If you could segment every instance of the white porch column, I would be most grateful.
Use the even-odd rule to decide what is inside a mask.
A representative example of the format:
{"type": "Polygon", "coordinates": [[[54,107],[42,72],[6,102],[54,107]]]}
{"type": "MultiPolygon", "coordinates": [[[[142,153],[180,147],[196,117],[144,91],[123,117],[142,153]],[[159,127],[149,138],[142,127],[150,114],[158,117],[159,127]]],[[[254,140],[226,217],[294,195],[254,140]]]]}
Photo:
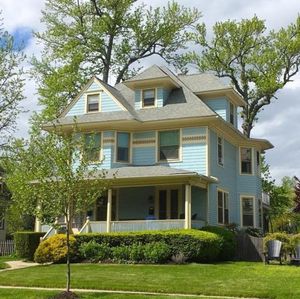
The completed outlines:
{"type": "Polygon", "coordinates": [[[191,186],[190,184],[186,184],[185,187],[185,223],[184,228],[186,229],[190,229],[191,227],[191,186]]]}
{"type": "Polygon", "coordinates": [[[110,232],[111,230],[111,220],[112,204],[112,189],[108,189],[108,193],[107,208],[107,232],[110,232]]]}
{"type": "MultiPolygon", "coordinates": [[[[42,231],[42,227],[41,222],[38,218],[39,217],[35,217],[35,232],[40,232],[42,231]]],[[[41,208],[40,204],[38,204],[37,207],[38,210],[42,209],[41,208]]]]}

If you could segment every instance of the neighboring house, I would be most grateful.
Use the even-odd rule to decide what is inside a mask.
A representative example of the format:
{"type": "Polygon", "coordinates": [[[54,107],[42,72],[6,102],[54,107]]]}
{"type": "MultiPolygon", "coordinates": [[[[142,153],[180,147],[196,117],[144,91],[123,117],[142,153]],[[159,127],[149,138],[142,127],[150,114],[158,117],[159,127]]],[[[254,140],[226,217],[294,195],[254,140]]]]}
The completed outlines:
{"type": "MultiPolygon", "coordinates": [[[[44,124],[44,130],[52,130],[54,123],[67,131],[71,131],[76,118],[77,127],[86,134],[88,140],[94,138],[94,148],[90,153],[91,163],[99,163],[99,168],[108,169],[107,180],[116,175],[107,196],[98,200],[94,208],[88,213],[89,221],[82,227],[82,232],[122,231],[200,227],[207,224],[214,225],[223,225],[234,223],[241,227],[262,227],[262,193],[260,171],[260,156],[262,152],[273,147],[268,140],[247,138],[238,129],[237,108],[245,105],[245,101],[231,86],[223,84],[220,79],[210,74],[176,75],[166,68],[154,65],[136,76],[113,87],[95,77],[91,79],[81,92],[66,108],[60,117],[52,123],[44,124]]],[[[47,230],[47,227],[37,225],[37,230],[47,230]]]]}

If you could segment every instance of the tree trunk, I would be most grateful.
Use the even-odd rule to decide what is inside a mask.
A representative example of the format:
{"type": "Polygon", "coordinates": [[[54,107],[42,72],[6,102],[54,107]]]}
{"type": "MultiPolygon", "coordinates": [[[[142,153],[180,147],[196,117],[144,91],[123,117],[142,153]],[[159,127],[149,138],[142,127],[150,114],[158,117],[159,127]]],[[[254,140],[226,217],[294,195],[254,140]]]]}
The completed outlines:
{"type": "Polygon", "coordinates": [[[66,231],[67,247],[67,278],[66,291],[68,292],[70,291],[71,279],[71,275],[70,258],[70,221],[69,217],[67,217],[67,221],[66,225],[67,227],[66,231]]]}

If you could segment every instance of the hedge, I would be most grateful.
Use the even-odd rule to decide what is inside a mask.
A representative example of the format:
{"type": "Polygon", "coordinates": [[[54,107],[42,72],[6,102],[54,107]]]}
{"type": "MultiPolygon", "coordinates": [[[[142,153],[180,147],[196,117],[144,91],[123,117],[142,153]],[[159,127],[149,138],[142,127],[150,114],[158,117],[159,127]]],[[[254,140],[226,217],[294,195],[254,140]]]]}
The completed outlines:
{"type": "Polygon", "coordinates": [[[235,234],[233,232],[226,228],[214,226],[206,226],[201,229],[201,230],[213,233],[218,235],[222,240],[219,258],[220,261],[232,260],[234,259],[237,243],[235,234]]]}
{"type": "Polygon", "coordinates": [[[23,232],[18,232],[14,233],[14,239],[15,245],[16,255],[20,258],[32,261],[34,257],[34,254],[40,243],[40,239],[45,235],[45,233],[37,232],[33,232],[21,231],[23,232]]]}
{"type": "Polygon", "coordinates": [[[216,234],[209,232],[197,230],[172,230],[168,231],[152,231],[138,232],[120,233],[98,234],[85,234],[75,235],[75,240],[76,238],[78,248],[80,248],[82,244],[94,241],[99,244],[106,244],[111,247],[129,246],[135,244],[145,244],[157,242],[164,242],[169,247],[171,255],[183,254],[189,262],[210,262],[219,260],[223,241],[222,237],[216,234]]]}

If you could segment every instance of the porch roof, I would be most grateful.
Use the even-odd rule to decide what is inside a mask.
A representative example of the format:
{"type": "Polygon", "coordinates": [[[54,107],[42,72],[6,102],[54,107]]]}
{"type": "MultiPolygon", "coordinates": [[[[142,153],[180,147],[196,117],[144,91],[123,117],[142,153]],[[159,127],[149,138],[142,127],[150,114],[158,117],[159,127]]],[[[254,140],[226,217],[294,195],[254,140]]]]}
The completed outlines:
{"type": "Polygon", "coordinates": [[[112,185],[122,185],[125,183],[126,185],[135,184],[133,185],[152,184],[156,184],[173,183],[171,182],[184,184],[188,182],[195,185],[211,183],[215,183],[218,181],[217,178],[205,176],[198,173],[182,169],[172,168],[167,166],[159,165],[154,165],[152,166],[129,166],[105,170],[105,178],[111,180],[112,180],[112,185]]]}

